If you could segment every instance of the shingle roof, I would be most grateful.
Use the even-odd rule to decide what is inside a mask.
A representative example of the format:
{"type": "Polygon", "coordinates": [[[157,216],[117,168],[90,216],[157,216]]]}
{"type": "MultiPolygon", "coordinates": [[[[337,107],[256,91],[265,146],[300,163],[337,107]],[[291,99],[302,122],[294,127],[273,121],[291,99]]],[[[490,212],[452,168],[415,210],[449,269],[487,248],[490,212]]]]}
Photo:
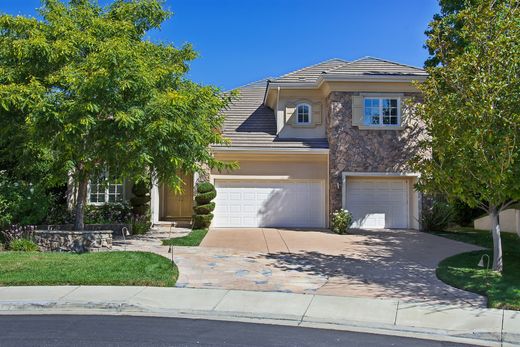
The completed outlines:
{"type": "Polygon", "coordinates": [[[267,79],[238,88],[239,96],[228,109],[224,111],[225,119],[223,130],[223,135],[231,140],[231,147],[250,147],[283,148],[328,148],[328,143],[326,139],[281,139],[276,136],[276,121],[274,111],[263,104],[263,100],[267,83],[267,79]]]}
{"type": "MultiPolygon", "coordinates": [[[[328,148],[328,142],[326,138],[312,139],[281,139],[276,136],[276,118],[273,110],[263,104],[267,83],[267,79],[238,88],[240,95],[224,113],[225,117],[223,129],[223,135],[231,140],[231,147],[288,148],[328,148]]],[[[339,59],[333,59],[291,72],[275,79],[269,79],[274,83],[288,83],[315,82],[322,76],[375,76],[379,75],[402,76],[427,76],[426,72],[419,68],[371,57],[365,57],[352,62],[339,59]]],[[[225,146],[214,146],[221,148],[225,146]]]]}
{"type": "Polygon", "coordinates": [[[271,80],[273,82],[312,82],[316,81],[319,76],[324,72],[338,67],[346,64],[347,61],[340,59],[335,58],[307,67],[294,71],[271,80]]]}
{"type": "Polygon", "coordinates": [[[427,73],[423,69],[381,59],[370,57],[365,57],[358,60],[335,67],[325,72],[328,75],[395,75],[418,76],[427,76],[427,73]]]}

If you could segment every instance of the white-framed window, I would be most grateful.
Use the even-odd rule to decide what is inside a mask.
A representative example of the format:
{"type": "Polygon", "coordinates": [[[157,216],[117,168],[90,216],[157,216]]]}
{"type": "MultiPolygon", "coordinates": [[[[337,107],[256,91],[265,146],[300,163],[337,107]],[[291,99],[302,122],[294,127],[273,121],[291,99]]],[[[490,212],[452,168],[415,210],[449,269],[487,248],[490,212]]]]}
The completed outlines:
{"type": "Polygon", "coordinates": [[[400,98],[392,97],[364,97],[364,125],[371,126],[400,126],[401,122],[401,117],[400,98]]]}
{"type": "Polygon", "coordinates": [[[105,175],[96,180],[91,180],[89,184],[88,199],[88,204],[99,204],[119,202],[123,201],[123,180],[114,178],[108,179],[105,175]]]}
{"type": "Polygon", "coordinates": [[[305,103],[300,103],[302,104],[298,104],[296,108],[297,124],[309,124],[311,121],[311,107],[310,105],[305,103]]]}

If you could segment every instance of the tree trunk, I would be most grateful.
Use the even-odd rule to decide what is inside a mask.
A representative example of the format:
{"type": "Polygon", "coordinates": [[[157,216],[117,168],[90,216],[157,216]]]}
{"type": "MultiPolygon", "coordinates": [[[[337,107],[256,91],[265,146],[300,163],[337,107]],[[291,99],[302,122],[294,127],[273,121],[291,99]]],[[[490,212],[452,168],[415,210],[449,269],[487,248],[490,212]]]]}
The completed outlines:
{"type": "Polygon", "coordinates": [[[80,231],[84,230],[84,211],[86,203],[87,194],[89,178],[87,174],[81,171],[78,176],[79,178],[78,189],[76,203],[76,212],[74,226],[74,230],[80,230],[80,231]]]}
{"type": "Polygon", "coordinates": [[[501,240],[500,232],[499,217],[499,210],[495,207],[491,207],[490,210],[491,226],[491,230],[493,238],[493,264],[492,271],[502,272],[503,268],[503,260],[501,240]]]}

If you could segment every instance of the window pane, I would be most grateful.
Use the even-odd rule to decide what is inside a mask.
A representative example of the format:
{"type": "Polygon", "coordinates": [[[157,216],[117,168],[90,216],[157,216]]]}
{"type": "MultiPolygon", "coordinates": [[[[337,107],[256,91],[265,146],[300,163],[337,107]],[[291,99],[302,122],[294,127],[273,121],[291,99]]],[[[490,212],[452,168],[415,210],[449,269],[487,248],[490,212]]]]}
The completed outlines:
{"type": "Polygon", "coordinates": [[[393,107],[397,108],[397,99],[393,99],[389,100],[391,101],[391,107],[393,107]]]}
{"type": "Polygon", "coordinates": [[[297,109],[297,119],[298,123],[308,123],[310,120],[309,113],[310,115],[310,110],[308,106],[306,105],[299,105],[297,109]]]}
{"type": "Polygon", "coordinates": [[[395,125],[399,124],[398,123],[398,121],[397,117],[390,117],[390,124],[395,125]]]}
{"type": "Polygon", "coordinates": [[[390,105],[390,99],[383,99],[382,102],[382,106],[385,107],[389,107],[390,105]]]}
{"type": "Polygon", "coordinates": [[[372,116],[372,120],[371,124],[375,125],[380,124],[380,120],[379,116],[372,116]]]}
{"type": "Polygon", "coordinates": [[[105,201],[105,195],[103,194],[98,194],[97,198],[97,202],[100,203],[106,202],[105,201]]]}

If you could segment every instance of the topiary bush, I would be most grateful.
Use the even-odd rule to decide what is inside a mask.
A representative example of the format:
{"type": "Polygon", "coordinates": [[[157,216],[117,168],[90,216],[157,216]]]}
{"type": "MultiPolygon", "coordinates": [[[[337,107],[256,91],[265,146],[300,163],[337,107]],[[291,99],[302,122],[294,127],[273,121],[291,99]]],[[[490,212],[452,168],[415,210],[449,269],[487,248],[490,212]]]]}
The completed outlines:
{"type": "Polygon", "coordinates": [[[216,196],[216,192],[215,188],[211,183],[207,182],[203,182],[197,185],[197,193],[195,197],[196,204],[193,209],[194,209],[193,222],[193,229],[201,229],[208,228],[214,216],[211,212],[215,209],[215,203],[211,202],[216,196]]]}
{"type": "Polygon", "coordinates": [[[216,196],[216,190],[208,192],[202,193],[201,193],[197,191],[197,195],[196,195],[195,199],[198,205],[202,205],[209,204],[216,196]]]}
{"type": "Polygon", "coordinates": [[[149,212],[150,190],[148,186],[145,182],[140,181],[135,183],[132,188],[132,192],[134,196],[130,200],[131,205],[133,214],[139,216],[143,216],[148,214],[149,212]]]}
{"type": "Polygon", "coordinates": [[[215,191],[215,189],[213,185],[211,183],[207,182],[201,182],[197,187],[197,192],[200,193],[206,193],[210,192],[215,191]]]}
{"type": "Polygon", "coordinates": [[[211,213],[215,208],[215,204],[216,203],[212,202],[211,203],[203,205],[200,205],[194,206],[194,209],[195,215],[207,215],[211,213]]]}

